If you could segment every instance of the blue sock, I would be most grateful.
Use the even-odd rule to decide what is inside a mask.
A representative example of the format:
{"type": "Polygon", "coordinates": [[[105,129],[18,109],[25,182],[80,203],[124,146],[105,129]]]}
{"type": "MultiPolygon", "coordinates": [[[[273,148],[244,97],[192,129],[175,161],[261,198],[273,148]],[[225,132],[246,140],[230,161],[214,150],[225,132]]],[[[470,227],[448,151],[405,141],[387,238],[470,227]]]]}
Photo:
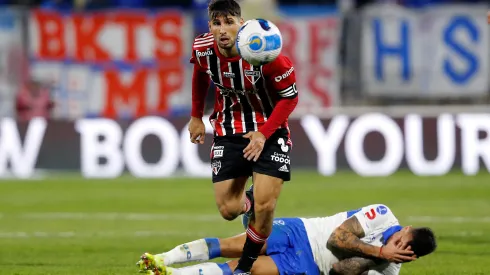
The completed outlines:
{"type": "Polygon", "coordinates": [[[224,264],[218,264],[218,265],[223,272],[223,275],[233,275],[233,273],[230,268],[228,264],[226,263],[222,263],[224,264]]]}
{"type": "Polygon", "coordinates": [[[205,238],[204,241],[205,239],[208,248],[209,254],[209,259],[213,259],[216,258],[221,257],[221,253],[219,239],[217,238],[205,238]]]}

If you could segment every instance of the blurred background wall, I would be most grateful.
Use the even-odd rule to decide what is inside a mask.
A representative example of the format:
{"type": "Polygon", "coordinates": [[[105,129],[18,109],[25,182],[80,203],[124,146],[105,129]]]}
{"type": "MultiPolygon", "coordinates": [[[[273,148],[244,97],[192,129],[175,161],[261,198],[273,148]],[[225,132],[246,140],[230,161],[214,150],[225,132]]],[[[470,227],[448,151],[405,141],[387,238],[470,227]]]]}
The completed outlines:
{"type": "MultiPolygon", "coordinates": [[[[487,22],[488,1],[414,0],[357,1],[353,0],[240,0],[245,19],[264,17],[278,23],[284,38],[284,51],[293,61],[297,77],[300,102],[291,119],[296,165],[329,176],[339,169],[351,169],[360,174],[386,175],[407,167],[417,174],[442,174],[455,167],[471,174],[490,167],[489,68],[489,36],[487,22]]],[[[181,173],[196,176],[210,176],[207,147],[196,148],[186,140],[185,125],[190,113],[192,68],[189,60],[192,41],[195,36],[207,30],[207,0],[78,0],[12,1],[2,0],[0,12],[0,152],[0,176],[30,177],[38,170],[73,170],[89,177],[115,177],[126,171],[140,177],[162,177],[181,173]]],[[[211,92],[206,106],[208,114],[212,108],[213,99],[211,92]]]]}

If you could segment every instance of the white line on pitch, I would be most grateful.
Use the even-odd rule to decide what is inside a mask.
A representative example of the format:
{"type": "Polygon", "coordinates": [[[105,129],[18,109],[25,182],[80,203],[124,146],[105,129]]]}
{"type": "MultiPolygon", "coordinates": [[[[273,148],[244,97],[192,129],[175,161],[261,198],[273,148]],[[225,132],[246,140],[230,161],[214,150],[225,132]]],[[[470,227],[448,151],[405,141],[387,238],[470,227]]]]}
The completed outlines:
{"type": "Polygon", "coordinates": [[[207,236],[214,235],[209,232],[195,232],[173,231],[147,231],[125,232],[104,231],[94,232],[75,232],[71,231],[61,232],[42,232],[44,231],[28,232],[19,231],[17,232],[0,232],[0,238],[6,239],[17,238],[95,238],[99,237],[106,238],[129,237],[170,237],[168,236],[187,237],[207,236]]]}
{"type": "MultiPolygon", "coordinates": [[[[41,212],[37,213],[33,212],[31,213],[18,213],[14,214],[0,213],[0,218],[6,218],[11,217],[32,220],[116,220],[139,221],[153,221],[157,220],[168,221],[210,222],[225,221],[218,213],[214,214],[188,214],[190,213],[179,214],[175,213],[171,214],[145,213],[127,213],[105,212],[97,212],[93,213],[87,212],[41,212]]],[[[440,223],[490,223],[490,216],[473,217],[455,216],[410,216],[406,219],[401,220],[402,223],[413,222],[440,223]]],[[[314,218],[318,216],[310,216],[314,218]]]]}
{"type": "Polygon", "coordinates": [[[185,221],[199,221],[204,222],[208,221],[213,222],[224,219],[218,213],[213,215],[194,214],[166,214],[144,213],[94,213],[72,212],[50,212],[46,213],[26,213],[20,214],[20,217],[24,219],[58,220],[132,220],[137,221],[160,220],[185,221]]]}
{"type": "Polygon", "coordinates": [[[474,217],[452,216],[444,217],[440,216],[411,216],[406,220],[409,222],[417,222],[438,223],[490,223],[490,217],[486,216],[478,217],[474,217]]]}
{"type": "MultiPolygon", "coordinates": [[[[195,232],[173,231],[147,231],[125,232],[104,231],[96,232],[75,232],[71,231],[61,232],[44,232],[40,231],[34,232],[24,232],[21,231],[17,232],[0,232],[0,239],[18,239],[41,238],[58,238],[62,239],[73,238],[110,238],[133,237],[137,238],[140,237],[180,237],[197,238],[201,237],[214,236],[211,232],[195,232]]],[[[475,237],[482,236],[485,234],[480,231],[461,231],[443,235],[446,237],[475,237]]],[[[237,232],[231,232],[227,235],[233,235],[237,232]]]]}

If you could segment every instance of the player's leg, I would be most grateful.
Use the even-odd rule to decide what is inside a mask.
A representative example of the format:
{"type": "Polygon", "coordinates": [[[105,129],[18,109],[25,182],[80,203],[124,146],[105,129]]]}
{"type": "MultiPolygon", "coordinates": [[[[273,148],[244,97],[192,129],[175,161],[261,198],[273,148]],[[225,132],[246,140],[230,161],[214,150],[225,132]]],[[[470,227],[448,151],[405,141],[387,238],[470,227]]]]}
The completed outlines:
{"type": "MultiPolygon", "coordinates": [[[[251,273],[255,275],[279,275],[278,267],[277,266],[273,259],[269,256],[259,256],[252,266],[251,273]]],[[[228,263],[228,264],[231,270],[237,269],[236,268],[238,264],[238,260],[234,260],[229,262],[228,263]]]]}
{"type": "MultiPolygon", "coordinates": [[[[238,258],[241,256],[246,238],[246,234],[242,232],[242,234],[227,238],[222,239],[214,238],[206,238],[197,240],[179,245],[169,251],[157,254],[144,253],[141,257],[137,264],[140,270],[150,270],[156,267],[160,267],[168,265],[185,263],[195,261],[206,261],[220,257],[227,258],[238,258]]],[[[266,246],[264,246],[260,254],[264,255],[266,250],[266,246]]]]}
{"type": "MultiPolygon", "coordinates": [[[[174,268],[165,266],[160,268],[154,269],[152,274],[149,271],[149,274],[167,275],[231,275],[233,269],[237,267],[238,261],[234,260],[227,263],[220,264],[216,263],[205,263],[179,268],[174,268]]],[[[254,263],[252,270],[254,275],[279,275],[278,269],[275,263],[270,256],[260,256],[254,263]]]]}
{"type": "Polygon", "coordinates": [[[245,212],[250,208],[250,202],[247,203],[246,197],[244,191],[248,178],[248,176],[244,176],[236,178],[217,182],[213,184],[216,204],[221,215],[224,219],[229,220],[233,220],[240,215],[245,212]]]}
{"type": "Polygon", "coordinates": [[[279,131],[269,138],[265,145],[259,160],[253,166],[253,174],[254,190],[253,195],[254,207],[254,218],[249,222],[247,230],[247,239],[244,246],[243,253],[239,261],[236,273],[241,273],[248,272],[252,266],[254,259],[256,259],[263,245],[266,241],[271,232],[275,208],[282,188],[283,182],[290,180],[290,167],[289,154],[290,148],[285,135],[279,131]]]}
{"type": "Polygon", "coordinates": [[[245,272],[249,272],[255,260],[260,253],[267,239],[271,233],[275,207],[282,188],[283,181],[282,179],[254,172],[254,218],[249,222],[247,230],[247,237],[243,248],[243,252],[240,258],[236,273],[245,272]]]}
{"type": "MultiPolygon", "coordinates": [[[[242,233],[233,237],[224,239],[220,239],[220,241],[221,257],[228,258],[239,258],[242,254],[244,245],[247,237],[246,238],[246,233],[242,233]]],[[[267,247],[266,243],[261,250],[259,255],[265,255],[267,247]]]]}
{"type": "Polygon", "coordinates": [[[246,146],[244,139],[228,137],[216,137],[211,152],[212,178],[216,204],[222,217],[227,220],[233,220],[238,216],[250,208],[250,202],[247,202],[244,190],[248,179],[252,174],[252,169],[251,165],[243,156],[243,150],[246,146]]]}

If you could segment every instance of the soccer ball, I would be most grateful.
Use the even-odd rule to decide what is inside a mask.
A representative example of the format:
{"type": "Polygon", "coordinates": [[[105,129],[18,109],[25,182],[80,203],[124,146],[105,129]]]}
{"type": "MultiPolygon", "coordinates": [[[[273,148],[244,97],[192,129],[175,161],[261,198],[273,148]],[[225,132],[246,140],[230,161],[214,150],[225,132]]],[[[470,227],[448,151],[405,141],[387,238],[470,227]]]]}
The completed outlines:
{"type": "Polygon", "coordinates": [[[263,65],[274,61],[280,53],[282,49],[282,36],[279,29],[270,21],[263,19],[253,19],[245,22],[238,32],[236,41],[236,45],[239,55],[247,62],[255,66],[263,65]]]}

